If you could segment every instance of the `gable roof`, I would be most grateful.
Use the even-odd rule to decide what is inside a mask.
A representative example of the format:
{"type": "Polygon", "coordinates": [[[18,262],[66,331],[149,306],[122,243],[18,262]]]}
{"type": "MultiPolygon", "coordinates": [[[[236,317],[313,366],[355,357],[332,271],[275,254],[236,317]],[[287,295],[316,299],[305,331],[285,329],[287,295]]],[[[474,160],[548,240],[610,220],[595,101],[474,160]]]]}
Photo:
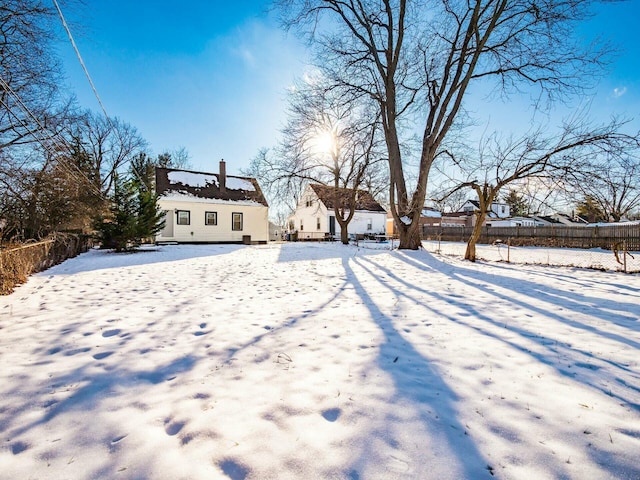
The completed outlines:
{"type": "Polygon", "coordinates": [[[225,180],[224,188],[220,188],[220,174],[156,167],[156,192],[159,196],[184,197],[185,201],[190,198],[222,201],[220,202],[254,203],[269,206],[255,178],[224,175],[225,180]]]}
{"type": "MultiPolygon", "coordinates": [[[[317,184],[310,184],[310,186],[325,206],[329,209],[333,209],[337,191],[337,196],[338,202],[348,206],[353,190],[354,189],[338,188],[317,184]]],[[[355,210],[360,210],[378,212],[386,212],[384,208],[379,204],[369,192],[361,190],[357,191],[355,210]]]]}

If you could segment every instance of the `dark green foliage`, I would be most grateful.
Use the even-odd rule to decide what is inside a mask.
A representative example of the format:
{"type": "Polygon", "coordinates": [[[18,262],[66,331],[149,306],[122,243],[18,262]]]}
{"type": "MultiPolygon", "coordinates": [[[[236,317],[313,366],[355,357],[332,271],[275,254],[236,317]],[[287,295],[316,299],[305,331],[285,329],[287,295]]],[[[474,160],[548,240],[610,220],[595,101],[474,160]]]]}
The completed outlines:
{"type": "Polygon", "coordinates": [[[504,197],[503,200],[510,208],[510,215],[513,217],[525,216],[529,215],[529,208],[522,195],[518,194],[516,190],[511,189],[504,197]]]}
{"type": "Polygon", "coordinates": [[[95,228],[98,232],[103,248],[114,248],[117,252],[133,250],[145,240],[149,240],[164,227],[163,215],[157,204],[157,197],[153,191],[146,188],[142,181],[117,177],[114,183],[114,192],[110,199],[111,205],[108,215],[99,217],[95,223],[95,228]]]}
{"type": "Polygon", "coordinates": [[[604,222],[608,221],[607,215],[604,210],[594,197],[587,195],[582,202],[577,205],[577,209],[576,213],[581,217],[592,223],[599,222],[604,222]]]}

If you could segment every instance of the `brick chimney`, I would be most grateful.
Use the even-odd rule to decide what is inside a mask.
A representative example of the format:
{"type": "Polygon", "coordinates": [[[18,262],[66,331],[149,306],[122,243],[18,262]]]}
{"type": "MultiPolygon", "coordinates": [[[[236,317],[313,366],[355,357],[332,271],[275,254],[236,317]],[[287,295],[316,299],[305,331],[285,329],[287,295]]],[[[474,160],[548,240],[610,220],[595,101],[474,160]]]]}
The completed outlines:
{"type": "Polygon", "coordinates": [[[223,158],[220,162],[219,171],[219,185],[220,183],[219,189],[221,193],[225,193],[226,191],[226,164],[223,158]]]}

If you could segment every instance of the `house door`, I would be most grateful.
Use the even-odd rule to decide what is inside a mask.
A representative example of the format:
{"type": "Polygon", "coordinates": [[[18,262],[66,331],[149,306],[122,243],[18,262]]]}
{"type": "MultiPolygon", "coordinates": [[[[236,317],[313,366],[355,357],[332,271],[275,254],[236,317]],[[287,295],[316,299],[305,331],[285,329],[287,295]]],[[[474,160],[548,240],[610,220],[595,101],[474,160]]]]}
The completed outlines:
{"type": "Polygon", "coordinates": [[[336,231],[335,224],[335,216],[330,216],[329,219],[329,232],[331,235],[335,235],[336,231]]]}
{"type": "Polygon", "coordinates": [[[174,218],[173,211],[165,210],[164,213],[165,225],[163,229],[159,234],[163,237],[167,237],[169,238],[174,236],[174,218]]]}

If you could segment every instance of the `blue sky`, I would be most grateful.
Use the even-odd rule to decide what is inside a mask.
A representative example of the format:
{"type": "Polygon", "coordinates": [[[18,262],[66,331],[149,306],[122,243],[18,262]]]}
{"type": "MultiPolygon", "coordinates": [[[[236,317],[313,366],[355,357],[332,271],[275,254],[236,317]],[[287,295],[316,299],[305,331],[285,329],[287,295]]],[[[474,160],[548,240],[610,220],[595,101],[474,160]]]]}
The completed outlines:
{"type": "MultiPolygon", "coordinates": [[[[87,0],[86,5],[64,13],[72,23],[74,37],[108,113],[132,124],[149,143],[154,154],[184,146],[191,155],[193,169],[216,172],[220,158],[226,159],[229,173],[236,173],[248,164],[261,147],[274,145],[284,120],[286,88],[304,73],[307,53],[294,35],[281,32],[274,18],[266,13],[269,2],[265,0],[189,0],[179,3],[162,0],[87,0]]],[[[601,34],[620,48],[618,56],[599,85],[591,107],[594,118],[604,120],[615,113],[640,119],[640,48],[636,37],[637,21],[640,16],[640,1],[632,0],[600,7],[596,18],[584,25],[581,34],[586,38],[601,34]]],[[[84,108],[100,109],[70,45],[67,41],[60,46],[70,88],[84,108]]],[[[497,124],[507,125],[524,112],[526,105],[515,103],[490,106],[495,115],[508,119],[497,124]]]]}
{"type": "MultiPolygon", "coordinates": [[[[67,16],[77,24],[73,29],[74,38],[107,112],[135,126],[156,154],[183,146],[189,151],[193,169],[216,172],[220,158],[227,160],[229,173],[236,173],[254,157],[260,147],[273,145],[284,118],[284,102],[286,89],[304,70],[306,51],[293,37],[282,32],[273,18],[265,14],[267,2],[259,0],[225,1],[187,1],[188,5],[162,0],[112,0],[87,2],[91,7],[71,12],[67,16]]],[[[99,110],[99,106],[70,45],[64,43],[60,48],[71,89],[83,107],[99,110]]]]}

